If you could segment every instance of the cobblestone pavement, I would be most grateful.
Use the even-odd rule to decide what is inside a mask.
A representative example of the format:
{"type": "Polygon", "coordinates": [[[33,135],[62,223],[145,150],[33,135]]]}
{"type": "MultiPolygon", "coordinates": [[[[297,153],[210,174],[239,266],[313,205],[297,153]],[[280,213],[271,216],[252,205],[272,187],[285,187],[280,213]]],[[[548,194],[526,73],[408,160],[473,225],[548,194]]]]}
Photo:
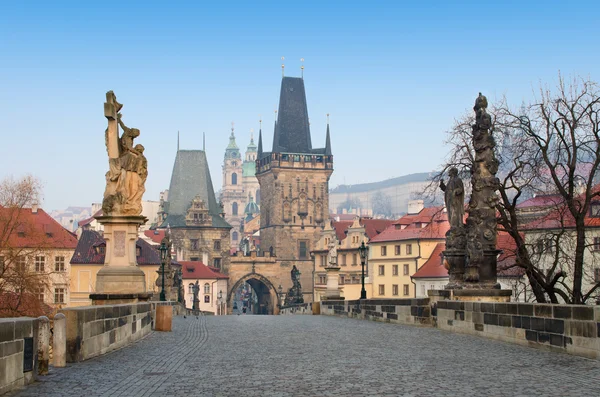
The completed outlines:
{"type": "Polygon", "coordinates": [[[537,350],[485,339],[430,329],[324,316],[235,316],[174,318],[174,332],[168,333],[155,332],[135,344],[112,353],[61,369],[51,369],[51,374],[13,396],[301,396],[600,396],[600,362],[563,354],[537,350]]]}

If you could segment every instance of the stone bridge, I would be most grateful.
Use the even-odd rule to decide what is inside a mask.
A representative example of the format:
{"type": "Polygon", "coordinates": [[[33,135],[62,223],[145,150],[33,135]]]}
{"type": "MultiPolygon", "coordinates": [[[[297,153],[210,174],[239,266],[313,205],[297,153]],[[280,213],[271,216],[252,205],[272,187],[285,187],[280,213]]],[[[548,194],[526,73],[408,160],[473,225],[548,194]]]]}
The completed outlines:
{"type": "Polygon", "coordinates": [[[426,327],[360,320],[326,315],[276,316],[233,315],[229,316],[174,317],[173,332],[153,332],[137,342],[107,354],[61,368],[51,368],[50,374],[10,396],[232,396],[373,396],[377,395],[436,396],[585,396],[600,395],[600,361],[426,327]]]}

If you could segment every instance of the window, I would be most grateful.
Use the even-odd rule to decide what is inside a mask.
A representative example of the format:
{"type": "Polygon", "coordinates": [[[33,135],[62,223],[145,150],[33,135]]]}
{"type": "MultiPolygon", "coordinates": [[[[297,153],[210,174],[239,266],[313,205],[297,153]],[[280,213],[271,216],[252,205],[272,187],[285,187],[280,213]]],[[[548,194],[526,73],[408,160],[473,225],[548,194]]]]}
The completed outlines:
{"type": "Polygon", "coordinates": [[[354,284],[359,284],[360,282],[358,276],[353,275],[352,277],[352,281],[350,281],[354,284]]]}
{"type": "Polygon", "coordinates": [[[232,173],[231,177],[231,181],[232,185],[237,185],[237,175],[236,173],[232,173]]]}
{"type": "Polygon", "coordinates": [[[403,275],[409,275],[409,266],[408,264],[404,264],[403,267],[403,275]]]}
{"type": "Polygon", "coordinates": [[[435,290],[435,284],[430,284],[430,290],[435,290]]]}
{"type": "Polygon", "coordinates": [[[38,300],[41,302],[44,302],[44,289],[45,288],[42,287],[38,288],[37,293],[38,300]]]}
{"type": "Polygon", "coordinates": [[[191,239],[190,242],[190,250],[195,251],[199,249],[199,240],[197,239],[191,239]]]}
{"type": "Polygon", "coordinates": [[[356,253],[352,255],[352,265],[357,265],[357,259],[358,255],[356,253]]]}
{"type": "Polygon", "coordinates": [[[320,258],[320,266],[323,267],[326,265],[326,257],[325,255],[321,255],[320,258]]]}
{"type": "Polygon", "coordinates": [[[189,293],[193,294],[194,290],[193,291],[194,287],[194,284],[192,283],[190,283],[188,287],[188,289],[189,293]]]}
{"type": "Polygon", "coordinates": [[[307,241],[299,241],[299,259],[307,259],[308,257],[308,245],[307,241]]]}
{"type": "Polygon", "coordinates": [[[378,274],[381,276],[384,276],[385,274],[385,265],[379,265],[379,270],[378,274]]]}
{"type": "Polygon", "coordinates": [[[322,275],[319,275],[319,284],[326,284],[326,276],[322,275]]]}
{"type": "Polygon", "coordinates": [[[404,296],[408,296],[409,294],[409,286],[408,284],[404,284],[403,287],[403,294],[404,296]]]}
{"type": "Polygon", "coordinates": [[[407,244],[406,247],[406,253],[407,255],[411,255],[412,253],[412,244],[407,244]]]}
{"type": "Polygon", "coordinates": [[[381,256],[386,256],[387,254],[387,248],[386,246],[382,246],[381,249],[381,256]]]}
{"type": "Polygon", "coordinates": [[[398,296],[399,292],[398,294],[399,288],[398,290],[398,285],[394,284],[393,286],[392,284],[392,295],[394,296],[398,296]]]}
{"type": "Polygon", "coordinates": [[[596,283],[600,282],[600,268],[595,268],[594,271],[594,280],[596,283]]]}
{"type": "Polygon", "coordinates": [[[204,302],[206,303],[210,303],[210,297],[209,295],[205,295],[204,298],[204,302]]]}
{"type": "Polygon", "coordinates": [[[423,296],[427,296],[426,293],[426,289],[425,284],[422,284],[421,287],[421,295],[423,296]]]}
{"type": "Polygon", "coordinates": [[[55,259],[55,271],[58,272],[64,272],[65,270],[65,257],[63,256],[56,256],[55,259]]]}
{"type": "Polygon", "coordinates": [[[393,276],[397,276],[398,274],[398,265],[393,265],[392,267],[393,271],[392,274],[393,276]]]}
{"type": "Polygon", "coordinates": [[[344,285],[345,283],[345,275],[340,275],[339,279],[339,283],[340,285],[344,285]]]}
{"type": "Polygon", "coordinates": [[[195,261],[199,261],[199,257],[190,257],[190,261],[195,262],[195,261]]]}
{"type": "Polygon", "coordinates": [[[213,243],[213,247],[215,251],[220,251],[221,249],[221,241],[219,240],[214,240],[213,243]]]}
{"type": "Polygon", "coordinates": [[[379,285],[378,288],[379,295],[381,296],[385,295],[385,285],[379,285]]]}
{"type": "Polygon", "coordinates": [[[64,303],[65,301],[65,288],[55,288],[54,299],[55,303],[60,304],[64,303]]]}
{"type": "Polygon", "coordinates": [[[232,205],[232,215],[238,215],[238,206],[237,202],[234,202],[232,205]]]}
{"type": "Polygon", "coordinates": [[[142,256],[141,255],[141,247],[136,247],[136,257],[142,256]]]}
{"type": "Polygon", "coordinates": [[[235,230],[232,234],[232,239],[233,241],[237,241],[238,239],[238,232],[236,231],[235,230]]]}
{"type": "Polygon", "coordinates": [[[339,265],[344,266],[346,265],[346,254],[342,254],[341,257],[341,264],[339,265]]]}
{"type": "Polygon", "coordinates": [[[27,265],[27,261],[25,256],[18,256],[16,259],[16,270],[21,273],[25,272],[26,270],[27,265]]]}
{"type": "Polygon", "coordinates": [[[590,215],[593,217],[600,217],[600,202],[594,202],[590,204],[590,215]]]}
{"type": "Polygon", "coordinates": [[[38,272],[44,272],[45,270],[45,257],[43,256],[36,256],[35,259],[35,271],[38,272]]]}
{"type": "Polygon", "coordinates": [[[401,247],[400,245],[396,245],[395,248],[395,255],[400,255],[401,253],[400,249],[401,247]]]}
{"type": "Polygon", "coordinates": [[[213,261],[213,267],[217,268],[218,269],[222,268],[221,267],[221,258],[214,258],[213,261]]]}
{"type": "Polygon", "coordinates": [[[600,237],[594,237],[593,242],[593,250],[596,251],[600,251],[600,237]]]}
{"type": "Polygon", "coordinates": [[[210,294],[210,285],[209,283],[205,283],[204,286],[204,294],[210,294]]]}

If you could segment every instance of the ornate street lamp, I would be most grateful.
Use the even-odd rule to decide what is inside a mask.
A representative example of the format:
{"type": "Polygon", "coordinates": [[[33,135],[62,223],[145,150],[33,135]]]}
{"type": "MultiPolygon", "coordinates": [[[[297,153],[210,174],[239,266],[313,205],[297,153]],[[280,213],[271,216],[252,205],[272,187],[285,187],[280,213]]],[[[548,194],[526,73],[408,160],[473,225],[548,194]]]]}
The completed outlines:
{"type": "Polygon", "coordinates": [[[164,241],[162,241],[160,246],[159,248],[161,261],[162,271],[162,287],[160,295],[160,301],[166,301],[165,290],[165,265],[167,258],[168,252],[168,248],[164,241]]]}
{"type": "Polygon", "coordinates": [[[360,299],[367,299],[367,297],[365,287],[365,263],[368,256],[368,248],[363,241],[359,247],[358,249],[361,261],[362,273],[361,279],[362,283],[361,294],[360,299]]]}
{"type": "Polygon", "coordinates": [[[281,285],[281,283],[278,287],[279,301],[279,307],[282,307],[284,302],[283,301],[283,289],[281,285]]]}
{"type": "Polygon", "coordinates": [[[223,296],[222,290],[220,290],[217,296],[217,297],[219,304],[219,315],[223,315],[223,304],[222,300],[223,296]]]}

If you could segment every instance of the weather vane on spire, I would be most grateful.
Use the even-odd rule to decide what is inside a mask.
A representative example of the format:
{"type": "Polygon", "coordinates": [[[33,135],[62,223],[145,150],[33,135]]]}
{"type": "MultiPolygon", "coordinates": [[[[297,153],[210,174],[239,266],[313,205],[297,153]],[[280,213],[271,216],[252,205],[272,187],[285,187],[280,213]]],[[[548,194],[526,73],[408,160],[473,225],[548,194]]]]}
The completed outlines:
{"type": "Polygon", "coordinates": [[[329,124],[329,118],[330,114],[328,112],[327,114],[327,124],[329,124]]]}
{"type": "Polygon", "coordinates": [[[303,79],[304,64],[303,66],[304,60],[304,58],[301,58],[300,60],[302,64],[301,65],[301,76],[303,79]]]}
{"type": "Polygon", "coordinates": [[[283,62],[285,58],[282,56],[281,58],[282,62],[282,66],[281,64],[282,70],[282,77],[284,77],[284,70],[285,66],[283,62]]]}
{"type": "Polygon", "coordinates": [[[259,117],[259,128],[262,129],[262,119],[260,114],[259,117]]]}

